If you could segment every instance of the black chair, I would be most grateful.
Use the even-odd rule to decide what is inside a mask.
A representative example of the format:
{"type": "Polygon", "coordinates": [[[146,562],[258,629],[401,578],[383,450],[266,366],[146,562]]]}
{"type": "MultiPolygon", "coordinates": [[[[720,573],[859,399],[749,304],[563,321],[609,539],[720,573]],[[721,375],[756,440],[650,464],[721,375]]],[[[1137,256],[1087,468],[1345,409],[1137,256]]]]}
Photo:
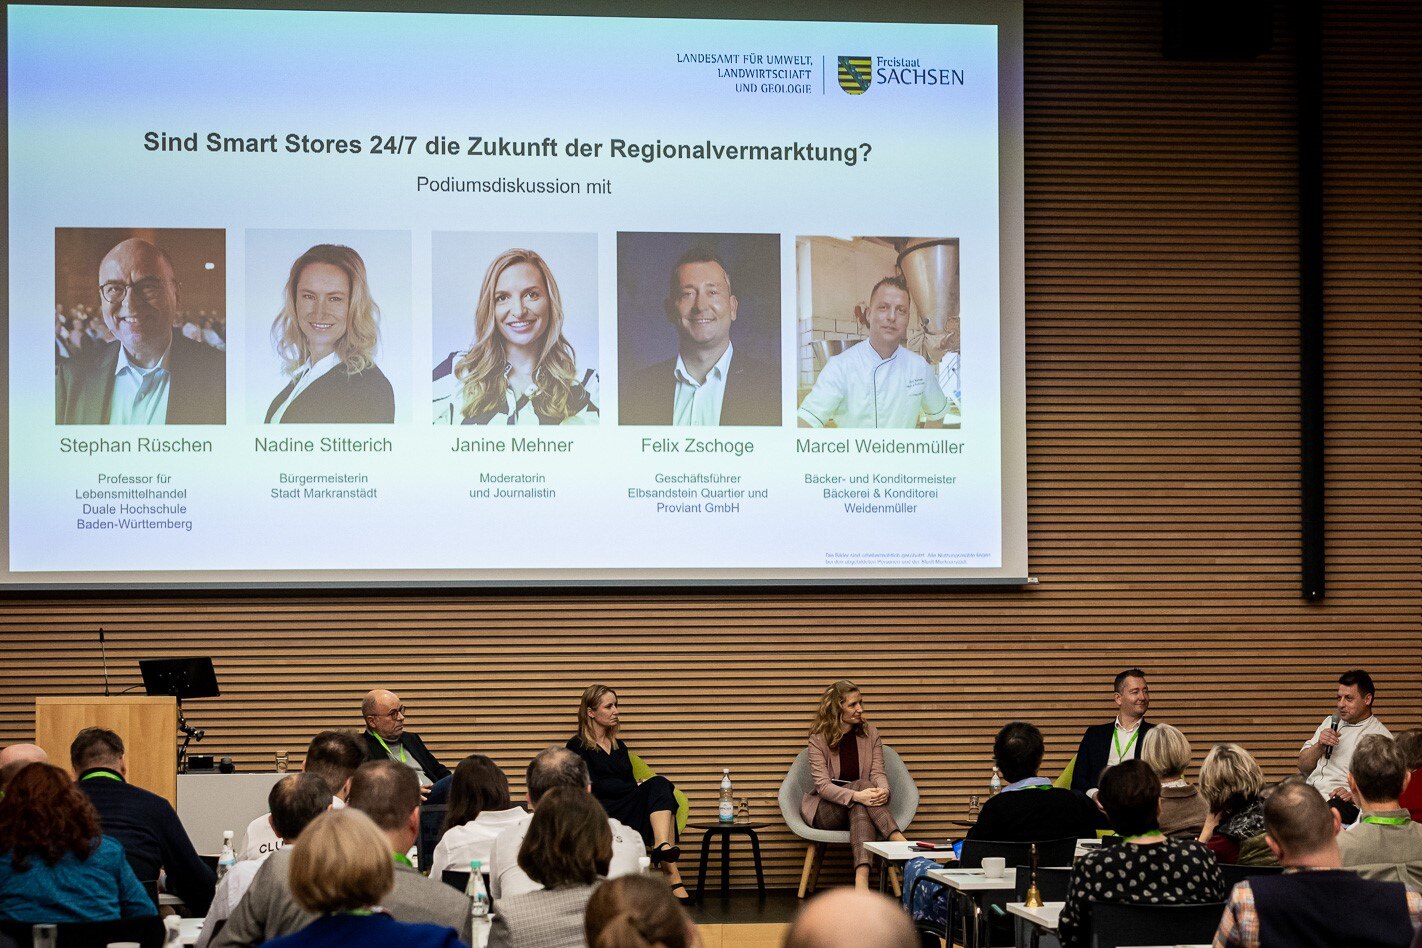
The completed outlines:
{"type": "Polygon", "coordinates": [[[1208,943],[1212,941],[1221,921],[1226,903],[1222,901],[1201,904],[1163,905],[1107,903],[1093,900],[1091,904],[1091,945],[1095,948],[1121,948],[1125,946],[1168,946],[1186,943],[1208,943]]]}
{"type": "Polygon", "coordinates": [[[442,836],[448,809],[448,804],[424,804],[420,807],[419,824],[419,833],[416,840],[417,855],[416,868],[427,875],[432,867],[434,851],[442,836]]]}
{"type": "Polygon", "coordinates": [[[441,881],[462,893],[467,889],[471,873],[469,870],[444,869],[441,873],[441,881]]]}
{"type": "Polygon", "coordinates": [[[1285,868],[1281,866],[1259,866],[1221,863],[1219,867],[1225,884],[1225,892],[1229,893],[1237,883],[1254,876],[1269,876],[1281,874],[1285,868]]]}
{"type": "MultiPolygon", "coordinates": [[[[963,868],[980,868],[984,858],[1001,857],[1010,869],[1030,865],[1031,842],[994,841],[969,839],[964,842],[959,862],[963,868]]],[[[1056,840],[1036,842],[1039,866],[1071,866],[1077,843],[1076,838],[1065,838],[1056,840]]]]}
{"type": "MultiPolygon", "coordinates": [[[[57,948],[105,948],[113,942],[136,942],[143,948],[162,948],[165,938],[165,930],[161,919],[156,915],[102,922],[57,923],[57,948]]],[[[32,922],[0,921],[0,933],[10,938],[21,948],[32,948],[32,922]]]]}
{"type": "Polygon", "coordinates": [[[160,910],[159,893],[159,883],[157,879],[145,880],[140,883],[152,902],[156,911],[160,910]]]}
{"type": "MultiPolygon", "coordinates": [[[[1039,891],[1043,901],[1066,901],[1072,869],[1068,867],[1039,865],[1037,874],[1039,891]]],[[[1031,884],[1031,873],[1027,871],[1017,873],[1013,901],[1021,902],[1025,900],[1026,893],[1031,884]]]]}

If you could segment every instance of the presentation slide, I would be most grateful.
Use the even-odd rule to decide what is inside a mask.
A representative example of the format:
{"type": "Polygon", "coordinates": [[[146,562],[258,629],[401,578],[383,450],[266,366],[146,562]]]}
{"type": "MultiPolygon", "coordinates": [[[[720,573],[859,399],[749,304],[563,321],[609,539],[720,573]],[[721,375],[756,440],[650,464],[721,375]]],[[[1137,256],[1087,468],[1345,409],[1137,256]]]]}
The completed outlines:
{"type": "Polygon", "coordinates": [[[8,283],[3,584],[34,589],[595,585],[970,584],[1026,582],[1020,3],[944,4],[941,22],[886,23],[387,12],[8,5],[8,283]]]}

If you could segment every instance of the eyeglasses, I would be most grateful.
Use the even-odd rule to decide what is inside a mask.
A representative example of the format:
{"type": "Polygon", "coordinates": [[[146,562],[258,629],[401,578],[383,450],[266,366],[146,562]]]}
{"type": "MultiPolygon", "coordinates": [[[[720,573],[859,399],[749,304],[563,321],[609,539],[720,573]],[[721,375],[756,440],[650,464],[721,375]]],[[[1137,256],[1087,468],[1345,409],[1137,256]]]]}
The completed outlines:
{"type": "Polygon", "coordinates": [[[149,305],[156,304],[171,281],[153,278],[130,283],[119,281],[112,281],[101,284],[100,293],[104,301],[110,304],[119,304],[131,289],[136,292],[140,300],[149,305]]]}
{"type": "Polygon", "coordinates": [[[404,717],[409,709],[405,706],[401,706],[384,713],[373,715],[375,717],[386,717],[393,719],[404,717]]]}

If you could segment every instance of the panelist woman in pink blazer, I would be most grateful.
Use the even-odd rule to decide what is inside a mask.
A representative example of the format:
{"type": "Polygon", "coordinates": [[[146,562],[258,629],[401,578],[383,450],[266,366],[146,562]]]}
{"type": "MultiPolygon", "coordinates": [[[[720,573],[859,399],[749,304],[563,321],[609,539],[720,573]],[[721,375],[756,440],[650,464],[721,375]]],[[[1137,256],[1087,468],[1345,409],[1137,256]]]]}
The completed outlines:
{"type": "Polygon", "coordinates": [[[905,841],[889,810],[890,789],[883,767],[883,746],[877,728],[864,721],[862,694],[857,685],[847,680],[836,681],[825,690],[809,735],[808,745],[813,787],[803,798],[800,811],[807,824],[818,829],[849,830],[857,887],[867,889],[871,859],[864,844],[878,839],[905,841]]]}

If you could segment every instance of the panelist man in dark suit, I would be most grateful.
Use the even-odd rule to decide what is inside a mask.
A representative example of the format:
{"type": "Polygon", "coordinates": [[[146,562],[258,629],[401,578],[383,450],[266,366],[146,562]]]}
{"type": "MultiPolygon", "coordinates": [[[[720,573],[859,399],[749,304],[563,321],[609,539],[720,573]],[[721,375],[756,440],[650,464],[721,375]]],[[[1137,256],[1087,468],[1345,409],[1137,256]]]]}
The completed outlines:
{"type": "Polygon", "coordinates": [[[104,258],[98,271],[102,320],[115,338],[91,357],[60,359],[56,376],[56,423],[106,425],[221,424],[225,422],[225,354],[173,332],[180,291],[169,256],[160,248],[145,240],[133,238],[118,243],[104,258]]]}
{"type": "Polygon", "coordinates": [[[362,711],[367,727],[363,735],[367,745],[367,760],[391,760],[406,764],[416,771],[422,789],[450,775],[451,771],[439,762],[415,733],[404,730],[405,708],[397,695],[389,690],[377,689],[369,692],[362,701],[362,711]]]}
{"type": "Polygon", "coordinates": [[[731,279],[722,258],[708,249],[694,248],[683,255],[673,269],[665,309],[669,321],[676,329],[679,337],[678,356],[633,373],[621,389],[620,423],[625,425],[704,426],[779,426],[781,418],[780,374],[778,364],[756,358],[753,353],[736,350],[730,339],[731,327],[737,318],[738,300],[731,290],[731,279]]]}
{"type": "Polygon", "coordinates": [[[1145,734],[1154,725],[1143,720],[1149,706],[1149,691],[1144,672],[1136,667],[1121,672],[1114,678],[1113,697],[1119,713],[1114,721],[1087,727],[1079,746],[1073,771],[1071,789],[1086,792],[1093,797],[1102,772],[1108,767],[1127,759],[1140,759],[1145,734]]]}

